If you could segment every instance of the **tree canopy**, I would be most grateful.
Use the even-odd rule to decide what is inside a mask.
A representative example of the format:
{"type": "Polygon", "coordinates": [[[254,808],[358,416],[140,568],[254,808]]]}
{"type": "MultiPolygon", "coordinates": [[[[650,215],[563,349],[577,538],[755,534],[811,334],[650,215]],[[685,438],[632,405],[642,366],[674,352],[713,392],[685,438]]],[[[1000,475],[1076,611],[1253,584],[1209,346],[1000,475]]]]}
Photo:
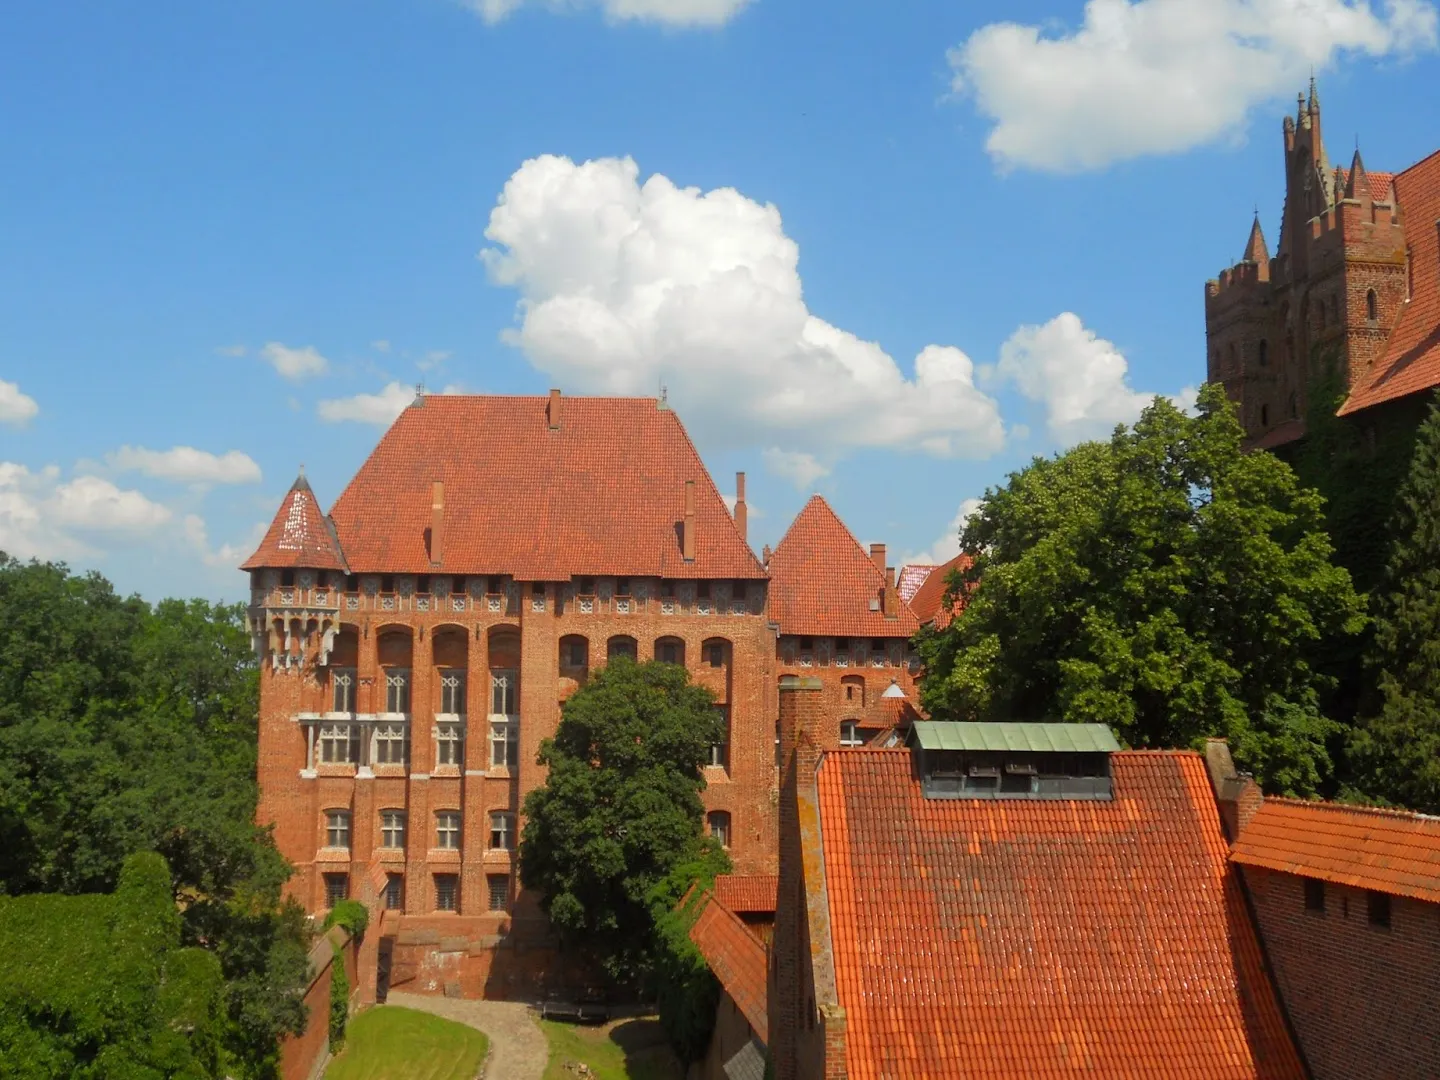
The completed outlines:
{"type": "Polygon", "coordinates": [[[527,795],[519,865],[523,883],[542,892],[544,908],[566,943],[594,957],[617,982],[635,984],[653,971],[657,914],[672,908],[691,879],[729,867],[722,849],[703,835],[703,770],[711,745],[723,739],[722,723],[709,690],[691,684],[682,666],[616,657],[565,702],[556,735],[542,744],[538,760],[549,769],[547,781],[527,795]]]}
{"type": "Polygon", "coordinates": [[[0,554],[0,894],[99,893],[114,890],[128,854],[158,851],[170,865],[184,943],[203,946],[219,960],[224,976],[226,1068],[235,1076],[268,1076],[273,1070],[279,1036],[302,1029],[307,937],[303,911],[280,903],[280,889],[290,870],[265,832],[253,825],[256,803],[257,673],[241,607],[169,599],[153,607],[137,597],[121,598],[99,574],[75,575],[59,564],[21,563],[0,554]]]}
{"type": "Polygon", "coordinates": [[[1332,769],[1327,743],[1339,730],[1318,708],[1326,678],[1315,670],[1314,654],[1321,641],[1357,633],[1364,624],[1363,608],[1346,571],[1334,565],[1318,494],[1300,485],[1288,465],[1268,453],[1241,454],[1242,429],[1220,386],[1203,387],[1193,417],[1158,397],[1133,427],[1118,427],[1109,442],[1086,443],[1050,459],[1037,459],[987,495],[962,532],[962,546],[974,562],[951,586],[969,591],[966,609],[947,629],[922,633],[919,646],[926,671],[922,703],[937,718],[1105,722],[1134,747],[1192,747],[1213,734],[1228,737],[1237,762],[1254,772],[1269,791],[1315,793],[1332,769]]]}
{"type": "Polygon", "coordinates": [[[1392,523],[1393,544],[1377,606],[1371,664],[1378,673],[1381,703],[1377,714],[1365,719],[1357,732],[1352,750],[1359,784],[1366,794],[1429,813],[1440,813],[1440,406],[1434,406],[1418,432],[1414,454],[1392,523]]]}
{"type": "Polygon", "coordinates": [[[79,1080],[197,1080],[224,1076],[220,1046],[225,1025],[220,964],[213,954],[198,948],[181,948],[181,928],[168,871],[160,855],[145,852],[125,859],[114,894],[70,896],[50,894],[0,898],[0,953],[10,959],[0,969],[0,1039],[6,1076],[34,1080],[64,1077],[79,1080]]]}

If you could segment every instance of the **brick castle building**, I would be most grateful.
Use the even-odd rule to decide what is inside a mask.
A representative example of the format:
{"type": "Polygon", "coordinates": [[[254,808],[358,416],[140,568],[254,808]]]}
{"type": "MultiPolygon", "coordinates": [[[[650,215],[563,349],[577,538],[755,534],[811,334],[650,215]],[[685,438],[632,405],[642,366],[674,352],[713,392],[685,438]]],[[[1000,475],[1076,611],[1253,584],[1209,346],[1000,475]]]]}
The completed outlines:
{"type": "Polygon", "coordinates": [[[1348,169],[1332,165],[1322,139],[1320,100],[1312,79],[1308,99],[1300,98],[1296,115],[1283,120],[1286,190],[1277,248],[1271,257],[1257,216],[1240,261],[1206,284],[1207,379],[1223,383],[1238,408],[1251,445],[1274,449],[1303,437],[1309,394],[1317,379],[1333,375],[1344,398],[1338,414],[1355,417],[1371,433],[1376,426],[1416,423],[1427,391],[1440,384],[1440,150],[1400,173],[1367,171],[1357,147],[1348,169]]]}
{"type": "Polygon", "coordinates": [[[250,624],[260,656],[259,814],[296,870],[287,889],[312,913],[353,895],[384,908],[379,963],[395,984],[476,996],[536,993],[564,974],[536,898],[519,889],[516,856],[524,795],[545,778],[536,758],[541,740],[555,733],[563,701],[608,659],[621,654],[682,664],[713,693],[729,729],[705,770],[707,827],[727,846],[740,876],[777,873],[777,676],[792,669],[825,675],[840,721],[826,739],[830,746],[870,737],[909,719],[915,663],[907,642],[918,622],[897,593],[880,544],[867,554],[818,496],[808,505],[766,567],[747,544],[742,473],[732,514],[675,414],[655,399],[566,398],[555,390],[547,397],[418,396],[385,435],[326,516],[303,476],[291,488],[257,551],[242,567],[251,573],[250,624]]]}

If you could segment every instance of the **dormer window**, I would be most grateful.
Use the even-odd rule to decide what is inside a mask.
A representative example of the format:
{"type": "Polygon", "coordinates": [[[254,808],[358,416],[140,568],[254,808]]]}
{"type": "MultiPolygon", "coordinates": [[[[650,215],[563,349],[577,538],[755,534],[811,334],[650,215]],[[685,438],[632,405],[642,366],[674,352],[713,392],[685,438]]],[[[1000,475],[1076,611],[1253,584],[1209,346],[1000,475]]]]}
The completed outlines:
{"type": "Polygon", "coordinates": [[[916,754],[925,797],[935,799],[1110,800],[1113,796],[1109,755],[1120,748],[1109,728],[1099,724],[993,723],[958,724],[918,720],[912,725],[908,743],[916,754]]]}

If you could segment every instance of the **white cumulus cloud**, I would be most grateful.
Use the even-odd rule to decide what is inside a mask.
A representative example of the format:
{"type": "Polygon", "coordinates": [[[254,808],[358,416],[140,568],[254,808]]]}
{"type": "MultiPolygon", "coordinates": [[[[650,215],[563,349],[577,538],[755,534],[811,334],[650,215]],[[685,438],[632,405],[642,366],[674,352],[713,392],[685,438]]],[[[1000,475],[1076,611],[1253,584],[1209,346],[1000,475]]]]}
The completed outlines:
{"type": "Polygon", "coordinates": [[[235,484],[259,482],[263,477],[257,462],[242,452],[234,450],[218,455],[186,446],[177,446],[164,452],[126,445],[105,458],[111,467],[120,471],[139,471],[148,476],[197,484],[235,484]]]}
{"type": "Polygon", "coordinates": [[[798,451],[789,451],[776,448],[770,448],[763,451],[762,458],[767,469],[772,473],[793,483],[797,489],[807,490],[819,479],[829,474],[831,469],[820,462],[810,453],[798,451]]]}
{"type": "Polygon", "coordinates": [[[39,413],[39,406],[33,398],[22,392],[18,384],[0,379],[0,424],[23,425],[39,413]]]}
{"type": "Polygon", "coordinates": [[[979,112],[995,123],[985,145],[999,166],[1061,171],[1093,169],[1143,155],[1176,152],[1239,134],[1252,108],[1296,91],[1312,71],[1323,71],[1349,53],[1382,58],[1436,47],[1437,11],[1429,0],[1115,0],[1088,0],[1080,27],[1052,33],[1047,27],[1001,22],[985,25],[948,53],[955,91],[972,97],[979,112]]]}
{"type": "Polygon", "coordinates": [[[463,0],[465,6],[475,11],[488,23],[497,23],[523,6],[539,6],[558,13],[571,13],[589,9],[599,9],[607,20],[614,22],[637,21],[673,27],[711,28],[722,26],[748,5],[752,0],[463,0]]]}
{"type": "Polygon", "coordinates": [[[287,379],[296,380],[323,374],[329,369],[329,361],[312,346],[293,347],[277,342],[269,342],[260,351],[262,357],[273,366],[278,373],[287,379]]]}
{"type": "Polygon", "coordinates": [[[1128,362],[1116,346],[1085,327],[1075,313],[1064,312],[1042,325],[1028,325],[1018,328],[1002,346],[995,372],[997,378],[1014,384],[1022,395],[1045,406],[1048,431],[1052,438],[1063,444],[1107,436],[1117,423],[1132,423],[1155,396],[1134,390],[1128,383],[1128,362]]]}
{"type": "Polygon", "coordinates": [[[316,408],[321,419],[330,422],[344,422],[351,421],[385,426],[391,424],[416,398],[416,388],[392,381],[377,393],[362,393],[345,398],[321,400],[316,408]]]}
{"type": "Polygon", "coordinates": [[[960,553],[960,534],[968,520],[980,506],[982,501],[978,498],[967,498],[961,502],[945,531],[926,549],[908,554],[901,560],[900,565],[941,565],[960,553]]]}
{"type": "Polygon", "coordinates": [[[81,530],[107,532],[148,532],[168,522],[173,514],[168,508],[151,500],[138,491],[121,489],[105,479],[86,475],[58,485],[47,501],[47,506],[55,522],[62,526],[81,530]]]}
{"type": "Polygon", "coordinates": [[[1004,435],[997,402],[976,388],[972,360],[956,347],[933,345],[922,350],[910,376],[880,347],[811,314],[803,298],[797,245],[784,231],[779,211],[729,188],[707,191],[680,187],[661,174],[642,180],[632,159],[607,158],[577,164],[561,156],[530,159],[510,178],[490,216],[482,258],[494,283],[519,290],[518,327],[506,334],[538,369],[575,391],[651,395],[663,383],[688,426],[709,441],[737,445],[760,441],[784,451],[824,455],[852,447],[883,447],[951,456],[983,457],[1000,448],[1004,435]]]}
{"type": "Polygon", "coordinates": [[[224,542],[217,548],[211,548],[206,523],[202,517],[192,513],[185,516],[181,522],[184,538],[195,550],[205,565],[213,568],[228,569],[236,568],[256,549],[267,528],[266,522],[259,522],[252,526],[248,539],[237,544],[224,542]]]}
{"type": "Polygon", "coordinates": [[[86,474],[62,483],[59,467],[51,465],[34,471],[19,463],[0,461],[0,550],[17,558],[73,559],[97,554],[90,541],[106,537],[132,542],[148,536],[171,519],[171,510],[136,491],[121,489],[104,479],[86,474]]]}

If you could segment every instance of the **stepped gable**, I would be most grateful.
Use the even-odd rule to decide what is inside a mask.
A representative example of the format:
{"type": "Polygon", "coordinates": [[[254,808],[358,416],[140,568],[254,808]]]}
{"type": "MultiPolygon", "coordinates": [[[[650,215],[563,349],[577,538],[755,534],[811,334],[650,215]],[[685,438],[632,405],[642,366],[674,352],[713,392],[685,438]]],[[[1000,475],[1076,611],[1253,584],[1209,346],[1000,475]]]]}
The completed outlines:
{"type": "Polygon", "coordinates": [[[548,397],[424,395],[398,417],[336,503],[331,515],[353,573],[509,574],[518,580],[555,581],[578,575],[643,577],[763,579],[767,573],[748,547],[678,417],[654,398],[561,397],[557,392],[548,397]],[[443,485],[444,542],[439,563],[432,562],[427,537],[435,510],[431,494],[437,481],[443,485]],[[694,481],[696,543],[693,561],[684,559],[685,482],[694,481]]]}
{"type": "Polygon", "coordinates": [[[321,512],[313,491],[302,472],[288,491],[257,550],[241,566],[242,570],[269,568],[287,569],[296,568],[347,571],[346,561],[331,524],[321,512]]]}
{"type": "Polygon", "coordinates": [[[821,495],[812,495],[769,559],[771,620],[779,625],[780,634],[857,637],[911,637],[920,625],[909,605],[896,594],[896,616],[888,619],[883,612],[886,577],[821,495]],[[880,600],[880,610],[871,610],[871,600],[880,600]]]}
{"type": "Polygon", "coordinates": [[[1440,904],[1440,818],[1408,812],[1272,797],[1266,799],[1241,832],[1231,858],[1237,863],[1440,904]]]}
{"type": "Polygon", "coordinates": [[[1285,1024],[1224,839],[1202,756],[1191,752],[1118,752],[1111,755],[1114,801],[925,799],[908,751],[859,749],[825,754],[817,772],[820,832],[838,1003],[844,1010],[846,1061],[853,1080],[922,1075],[934,1078],[1104,1076],[1167,1078],[1296,1078],[1306,1075],[1285,1024]]]}
{"type": "MultiPolygon", "coordinates": [[[[1374,365],[1372,378],[1357,384],[1339,411],[1344,415],[1440,385],[1440,150],[1393,177],[1394,192],[1403,217],[1406,242],[1409,248],[1410,300],[1405,303],[1382,358],[1374,365]]],[[[1372,192],[1376,178],[1387,174],[1370,173],[1372,192]]]]}

